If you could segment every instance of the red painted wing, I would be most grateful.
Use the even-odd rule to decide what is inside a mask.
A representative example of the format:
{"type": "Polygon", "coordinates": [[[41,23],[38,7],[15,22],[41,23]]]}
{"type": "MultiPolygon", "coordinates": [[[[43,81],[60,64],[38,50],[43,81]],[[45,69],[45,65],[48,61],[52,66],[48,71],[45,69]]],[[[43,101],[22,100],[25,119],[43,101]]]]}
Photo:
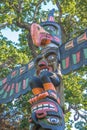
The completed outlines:
{"type": "Polygon", "coordinates": [[[21,94],[25,94],[32,89],[30,88],[29,83],[29,82],[33,75],[35,74],[34,61],[29,62],[31,63],[25,65],[25,66],[22,67],[18,67],[13,70],[8,76],[0,81],[0,104],[2,103],[6,103],[11,101],[15,98],[19,97],[21,94]]]}
{"type": "Polygon", "coordinates": [[[76,38],[66,43],[61,46],[60,45],[59,51],[60,49],[60,54],[61,66],[61,70],[62,74],[66,74],[74,70],[76,70],[80,68],[81,66],[86,65],[87,65],[87,29],[83,34],[76,38]]]}

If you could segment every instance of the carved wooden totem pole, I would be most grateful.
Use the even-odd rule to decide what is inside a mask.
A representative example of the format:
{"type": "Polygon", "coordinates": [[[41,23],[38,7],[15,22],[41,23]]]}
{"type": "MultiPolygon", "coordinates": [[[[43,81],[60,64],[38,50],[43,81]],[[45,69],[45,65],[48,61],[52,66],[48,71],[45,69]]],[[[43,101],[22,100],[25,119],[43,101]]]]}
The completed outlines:
{"type": "Polygon", "coordinates": [[[62,79],[61,74],[66,74],[79,68],[84,65],[87,65],[87,31],[86,31],[81,35],[74,39],[64,44],[62,44],[61,35],[61,29],[59,24],[54,21],[54,16],[53,18],[54,10],[55,9],[51,10],[48,16],[48,20],[45,22],[43,22],[39,25],[35,23],[34,22],[31,26],[31,33],[32,39],[34,44],[41,49],[41,53],[33,60],[28,64],[22,67],[16,68],[12,71],[10,75],[0,81],[0,103],[6,103],[11,101],[15,98],[19,97],[21,94],[25,94],[29,91],[32,91],[33,95],[33,96],[30,100],[29,98],[29,102],[31,105],[31,116],[29,122],[30,120],[30,130],[64,130],[65,126],[64,124],[63,107],[63,96],[64,96],[63,92],[62,79]]]}

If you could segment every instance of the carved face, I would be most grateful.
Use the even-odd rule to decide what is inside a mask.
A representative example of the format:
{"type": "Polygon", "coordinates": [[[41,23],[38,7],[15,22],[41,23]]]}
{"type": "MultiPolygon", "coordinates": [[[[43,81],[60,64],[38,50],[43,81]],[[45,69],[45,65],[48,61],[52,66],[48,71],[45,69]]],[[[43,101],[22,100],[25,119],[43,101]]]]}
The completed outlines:
{"type": "Polygon", "coordinates": [[[49,44],[52,38],[53,37],[49,34],[51,33],[48,33],[45,29],[44,31],[43,26],[42,28],[39,24],[33,23],[31,26],[31,34],[33,42],[36,46],[41,46],[42,45],[43,46],[49,44]]]}
{"type": "Polygon", "coordinates": [[[57,102],[51,99],[47,98],[43,99],[38,102],[33,105],[35,106],[32,106],[32,118],[31,129],[29,130],[63,130],[64,128],[64,119],[62,110],[59,104],[57,104],[57,102]]]}
{"type": "Polygon", "coordinates": [[[49,47],[44,49],[43,49],[40,55],[38,55],[35,61],[36,68],[36,72],[38,76],[41,72],[45,70],[46,72],[46,70],[50,72],[55,72],[57,70],[58,66],[58,60],[59,62],[58,55],[58,49],[57,48],[49,47]]]}
{"type": "Polygon", "coordinates": [[[52,23],[48,22],[45,22],[41,24],[41,26],[35,23],[34,22],[31,26],[31,33],[32,39],[34,44],[39,47],[40,46],[45,46],[51,43],[53,43],[57,45],[57,46],[61,45],[61,31],[60,27],[57,23],[53,22],[52,23]]]}

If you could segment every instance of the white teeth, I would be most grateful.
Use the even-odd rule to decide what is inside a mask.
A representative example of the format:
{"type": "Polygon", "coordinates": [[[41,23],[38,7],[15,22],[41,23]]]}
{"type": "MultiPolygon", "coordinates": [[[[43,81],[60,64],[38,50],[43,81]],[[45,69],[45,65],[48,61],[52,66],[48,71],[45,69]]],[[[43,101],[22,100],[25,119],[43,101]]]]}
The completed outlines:
{"type": "Polygon", "coordinates": [[[34,112],[38,110],[33,110],[34,112]]]}
{"type": "Polygon", "coordinates": [[[31,111],[34,112],[36,112],[38,110],[44,110],[48,109],[56,111],[55,110],[55,106],[51,104],[44,104],[42,105],[41,103],[40,105],[33,107],[31,111]]]}
{"type": "Polygon", "coordinates": [[[31,111],[35,112],[37,109],[32,109],[31,111]]]}
{"type": "Polygon", "coordinates": [[[30,110],[35,111],[36,111],[37,107],[34,107],[30,110]]]}
{"type": "Polygon", "coordinates": [[[37,110],[42,110],[42,108],[38,108],[37,110]]]}
{"type": "Polygon", "coordinates": [[[49,106],[54,108],[54,106],[50,104],[51,105],[49,106]]]}
{"type": "Polygon", "coordinates": [[[50,110],[56,110],[54,108],[50,108],[50,110]]]}
{"type": "Polygon", "coordinates": [[[44,69],[40,70],[40,73],[46,71],[48,71],[48,69],[44,69]]]}
{"type": "Polygon", "coordinates": [[[33,107],[33,109],[37,109],[37,107],[33,107]]]}
{"type": "Polygon", "coordinates": [[[47,104],[43,104],[44,107],[47,107],[49,105],[47,104]]]}
{"type": "Polygon", "coordinates": [[[42,107],[42,105],[38,105],[38,109],[40,107],[42,107]]]}
{"type": "Polygon", "coordinates": [[[47,107],[43,107],[44,110],[49,108],[47,107]]]}

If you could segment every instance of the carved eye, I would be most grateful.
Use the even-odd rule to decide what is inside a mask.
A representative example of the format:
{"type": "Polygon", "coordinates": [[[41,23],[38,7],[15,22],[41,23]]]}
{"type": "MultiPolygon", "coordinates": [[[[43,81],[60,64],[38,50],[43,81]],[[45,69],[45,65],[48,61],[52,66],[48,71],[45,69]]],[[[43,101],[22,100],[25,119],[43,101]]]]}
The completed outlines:
{"type": "Polygon", "coordinates": [[[51,54],[49,55],[45,58],[49,61],[54,61],[56,59],[56,55],[55,54],[51,54]]]}
{"type": "Polygon", "coordinates": [[[47,121],[52,124],[58,124],[60,121],[58,117],[48,117],[47,121]]]}
{"type": "Polygon", "coordinates": [[[44,29],[50,33],[52,35],[57,35],[58,33],[58,29],[56,27],[52,26],[44,26],[44,29]]]}

